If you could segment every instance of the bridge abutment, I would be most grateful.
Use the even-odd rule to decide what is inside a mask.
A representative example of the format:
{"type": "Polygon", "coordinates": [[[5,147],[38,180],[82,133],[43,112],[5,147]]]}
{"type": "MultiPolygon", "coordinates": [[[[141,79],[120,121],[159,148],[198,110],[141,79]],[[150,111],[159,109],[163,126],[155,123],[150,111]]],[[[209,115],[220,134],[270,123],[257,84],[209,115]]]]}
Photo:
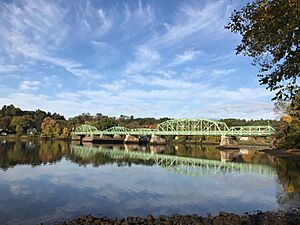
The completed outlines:
{"type": "Polygon", "coordinates": [[[166,140],[165,139],[160,137],[156,135],[151,134],[153,135],[151,135],[150,144],[166,144],[166,140]]]}

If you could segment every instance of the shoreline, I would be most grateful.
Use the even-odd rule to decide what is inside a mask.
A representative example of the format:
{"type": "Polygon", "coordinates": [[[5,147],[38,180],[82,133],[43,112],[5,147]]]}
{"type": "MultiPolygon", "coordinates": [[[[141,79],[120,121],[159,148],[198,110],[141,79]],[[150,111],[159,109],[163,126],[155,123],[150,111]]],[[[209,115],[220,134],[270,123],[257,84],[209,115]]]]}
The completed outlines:
{"type": "Polygon", "coordinates": [[[224,212],[220,212],[219,215],[213,216],[209,214],[206,216],[198,216],[197,214],[185,215],[181,215],[175,214],[172,216],[165,216],[163,215],[156,217],[149,215],[145,217],[131,216],[124,218],[118,218],[112,219],[105,217],[95,217],[91,215],[87,215],[83,216],[73,219],[56,223],[56,225],[75,225],[84,224],[88,225],[93,224],[100,224],[107,225],[111,224],[116,225],[146,224],[151,225],[159,224],[170,225],[176,224],[185,225],[201,224],[206,225],[212,224],[213,225],[255,225],[253,224],[262,225],[300,225],[300,212],[299,208],[286,211],[268,211],[264,212],[257,210],[257,213],[253,214],[246,213],[242,215],[224,212]]]}
{"type": "Polygon", "coordinates": [[[32,136],[22,135],[20,136],[13,135],[9,136],[0,136],[0,140],[9,140],[13,141],[24,140],[55,140],[66,141],[70,141],[71,139],[71,137],[62,138],[62,137],[53,138],[37,136],[32,136]]]}
{"type": "Polygon", "coordinates": [[[286,158],[293,157],[294,160],[300,160],[300,149],[267,149],[263,150],[260,150],[260,151],[272,156],[281,157],[286,158]]]}

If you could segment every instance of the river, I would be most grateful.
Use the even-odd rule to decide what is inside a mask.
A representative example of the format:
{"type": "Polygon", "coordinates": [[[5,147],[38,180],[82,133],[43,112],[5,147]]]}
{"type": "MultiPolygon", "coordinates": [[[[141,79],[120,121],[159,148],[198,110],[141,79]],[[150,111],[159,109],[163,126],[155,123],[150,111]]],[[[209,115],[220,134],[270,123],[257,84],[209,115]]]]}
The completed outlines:
{"type": "Polygon", "coordinates": [[[42,222],[48,224],[86,214],[92,214],[98,216],[117,217],[155,215],[190,214],[194,213],[204,215],[208,213],[215,215],[220,211],[224,211],[242,214],[246,212],[252,213],[256,210],[276,210],[300,206],[300,162],[295,160],[270,156],[258,151],[262,147],[242,147],[238,150],[221,151],[213,145],[168,145],[164,146],[106,145],[94,145],[80,146],[76,143],[60,141],[20,141],[16,142],[0,140],[0,224],[36,224],[42,222]]]}

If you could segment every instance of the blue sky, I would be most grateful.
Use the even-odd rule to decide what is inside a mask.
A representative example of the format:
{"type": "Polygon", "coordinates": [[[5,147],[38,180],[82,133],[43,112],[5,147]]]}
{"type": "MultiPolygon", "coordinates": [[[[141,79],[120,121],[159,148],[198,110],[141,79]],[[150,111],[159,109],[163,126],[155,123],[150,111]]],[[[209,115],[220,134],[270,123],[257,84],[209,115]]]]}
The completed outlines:
{"type": "Polygon", "coordinates": [[[147,1],[130,0],[126,1],[37,1],[32,0],[8,1],[1,0],[0,7],[0,104],[13,104],[24,109],[34,110],[38,108],[48,111],[62,113],[68,118],[84,112],[99,113],[117,116],[121,114],[139,117],[188,117],[221,118],[235,117],[249,119],[274,117],[273,109],[272,94],[259,84],[256,76],[257,68],[252,67],[250,58],[235,55],[235,46],[240,42],[240,37],[224,29],[232,11],[243,6],[245,1],[216,0],[198,1],[165,0],[147,1]]]}

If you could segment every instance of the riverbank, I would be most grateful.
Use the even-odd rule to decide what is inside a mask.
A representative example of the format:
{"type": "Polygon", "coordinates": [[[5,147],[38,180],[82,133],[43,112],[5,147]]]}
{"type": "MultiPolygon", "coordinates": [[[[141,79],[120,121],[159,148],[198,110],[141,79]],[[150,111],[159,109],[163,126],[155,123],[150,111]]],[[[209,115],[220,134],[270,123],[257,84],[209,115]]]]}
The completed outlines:
{"type": "Polygon", "coordinates": [[[211,216],[203,217],[196,215],[174,215],[169,217],[165,216],[154,217],[150,215],[146,217],[131,217],[123,218],[111,219],[104,217],[97,218],[90,215],[83,216],[72,220],[63,222],[57,223],[57,225],[62,225],[97,224],[106,225],[111,224],[115,225],[146,224],[153,225],[157,224],[170,225],[176,224],[187,225],[199,224],[200,225],[252,225],[300,225],[300,213],[299,209],[294,209],[287,212],[283,212],[279,211],[275,212],[267,211],[269,212],[263,212],[259,211],[255,214],[238,215],[230,213],[220,212],[218,216],[211,216]]]}
{"type": "Polygon", "coordinates": [[[0,140],[9,140],[13,141],[20,140],[71,140],[71,137],[58,137],[54,138],[46,137],[42,137],[38,135],[20,135],[10,134],[6,136],[0,136],[0,140]]]}
{"type": "Polygon", "coordinates": [[[292,157],[295,160],[300,160],[300,149],[267,149],[265,150],[260,150],[260,151],[272,156],[288,158],[292,157]]]}

